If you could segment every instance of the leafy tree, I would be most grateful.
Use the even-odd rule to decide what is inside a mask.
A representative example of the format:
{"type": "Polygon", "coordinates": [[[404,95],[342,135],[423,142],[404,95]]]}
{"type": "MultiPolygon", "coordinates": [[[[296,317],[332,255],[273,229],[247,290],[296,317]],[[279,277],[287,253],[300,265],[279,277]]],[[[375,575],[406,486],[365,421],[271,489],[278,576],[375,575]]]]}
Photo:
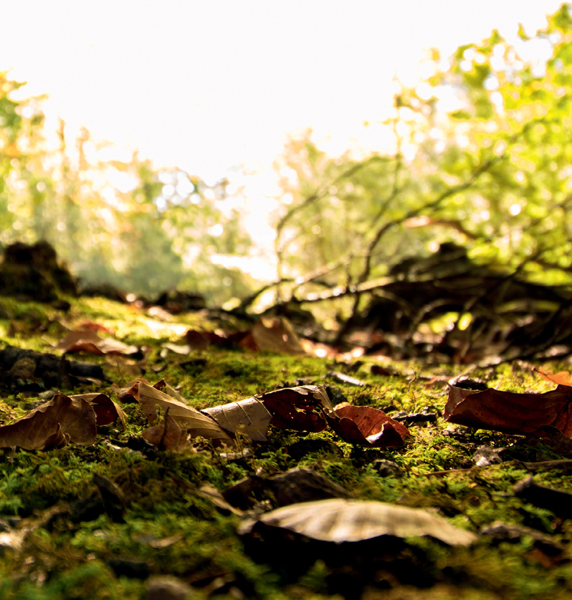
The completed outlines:
{"type": "Polygon", "coordinates": [[[395,98],[394,113],[382,124],[392,135],[394,146],[357,161],[348,154],[333,159],[317,148],[309,136],[291,142],[277,164],[283,192],[282,213],[276,216],[278,271],[278,288],[283,299],[294,293],[300,299],[333,298],[349,294],[357,300],[350,306],[355,310],[361,297],[406,256],[429,254],[446,241],[468,246],[472,260],[547,283],[570,285],[572,272],[572,161],[572,56],[570,7],[565,4],[549,20],[548,28],[529,37],[521,28],[519,43],[512,46],[495,31],[486,41],[462,46],[449,60],[431,52],[432,76],[414,88],[402,88],[395,98]]]}
{"type": "Polygon", "coordinates": [[[211,189],[195,176],[191,176],[179,169],[155,169],[151,162],[140,158],[136,153],[126,162],[108,158],[109,144],[95,143],[86,129],[81,132],[73,147],[69,145],[63,120],[57,132],[58,147],[54,150],[47,144],[40,98],[16,100],[13,93],[23,85],[9,79],[5,72],[0,77],[0,217],[2,225],[0,240],[4,244],[19,240],[33,242],[42,239],[51,242],[76,273],[87,283],[110,283],[122,289],[151,295],[179,286],[206,294],[209,300],[219,304],[233,295],[244,294],[249,280],[239,271],[216,264],[215,256],[247,252],[251,241],[242,229],[238,212],[225,208],[225,181],[211,189]]]}

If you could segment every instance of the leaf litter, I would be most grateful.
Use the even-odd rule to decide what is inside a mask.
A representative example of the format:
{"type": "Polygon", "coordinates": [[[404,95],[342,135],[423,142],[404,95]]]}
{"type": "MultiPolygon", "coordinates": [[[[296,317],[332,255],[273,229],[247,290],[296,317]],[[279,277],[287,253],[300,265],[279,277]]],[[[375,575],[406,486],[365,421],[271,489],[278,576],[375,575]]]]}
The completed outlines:
{"type": "MultiPolygon", "coordinates": [[[[153,385],[142,377],[119,386],[112,386],[123,404],[136,403],[152,425],[140,435],[161,452],[197,453],[196,440],[208,440],[215,447],[233,446],[240,440],[237,458],[228,453],[218,455],[228,461],[245,461],[244,442],[259,447],[271,447],[280,428],[311,436],[325,432],[365,452],[379,452],[378,448],[393,450],[409,445],[413,447],[419,442],[402,423],[373,406],[339,404],[334,407],[324,387],[311,385],[279,389],[203,410],[192,409],[186,396],[162,380],[153,385]]],[[[216,488],[203,485],[198,495],[216,504],[219,510],[239,514],[246,509],[258,511],[240,530],[245,536],[254,535],[260,526],[297,534],[327,543],[353,544],[384,537],[429,537],[451,546],[471,546],[479,543],[477,536],[428,511],[396,504],[350,500],[343,487],[313,471],[298,468],[282,473],[252,475],[221,494],[216,488]]],[[[510,434],[540,437],[553,429],[566,441],[570,434],[567,420],[569,381],[561,372],[551,377],[550,381],[558,384],[557,389],[543,394],[504,392],[497,390],[473,390],[452,386],[445,414],[447,420],[476,429],[499,430],[510,434]]],[[[113,424],[127,425],[127,412],[105,394],[93,392],[70,397],[58,393],[51,402],[57,409],[42,405],[11,425],[0,427],[6,448],[20,447],[32,450],[55,448],[71,443],[89,446],[96,442],[98,428],[113,424]]],[[[568,494],[530,481],[514,488],[513,496],[529,506],[549,511],[562,519],[568,518],[568,494]]],[[[127,518],[130,502],[112,479],[102,478],[95,483],[104,499],[104,511],[119,524],[127,518]]],[[[496,468],[497,462],[484,452],[489,462],[484,468],[496,468]]],[[[410,470],[400,470],[402,480],[406,481],[412,476],[410,470]]],[[[533,469],[537,463],[523,461],[522,465],[533,469]]],[[[395,471],[387,471],[388,481],[395,478],[395,471]]],[[[428,422],[433,428],[435,419],[421,419],[428,422]]],[[[196,347],[190,350],[204,352],[205,348],[196,347]]],[[[505,448],[492,450],[495,455],[505,448]]]]}

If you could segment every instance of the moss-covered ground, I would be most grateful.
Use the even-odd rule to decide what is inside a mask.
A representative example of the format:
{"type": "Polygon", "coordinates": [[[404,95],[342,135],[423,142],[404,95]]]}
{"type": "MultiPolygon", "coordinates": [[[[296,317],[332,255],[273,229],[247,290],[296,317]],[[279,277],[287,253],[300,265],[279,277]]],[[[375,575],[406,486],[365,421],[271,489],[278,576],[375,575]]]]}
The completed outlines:
{"type": "MultiPolygon", "coordinates": [[[[513,485],[530,475],[523,462],[561,458],[554,450],[521,437],[450,425],[440,416],[436,422],[410,426],[413,437],[403,448],[386,450],[351,446],[329,432],[305,433],[270,428],[268,444],[242,443],[246,454],[224,458],[203,439],[185,452],[152,452],[134,442],[148,424],[137,403],[123,405],[128,418],[126,431],[115,425],[99,428],[97,444],[36,452],[4,450],[0,458],[0,599],[140,599],[149,597],[149,577],[171,575],[191,586],[194,598],[320,598],[349,597],[398,600],[572,598],[572,522],[514,496],[513,485]],[[297,561],[301,540],[261,541],[254,550],[236,532],[242,518],[196,493],[206,483],[222,491],[248,476],[269,477],[295,467],[309,467],[348,489],[354,497],[428,509],[475,533],[497,521],[534,528],[562,546],[562,551],[552,551],[527,534],[502,542],[483,534],[471,548],[452,548],[427,538],[412,538],[381,561],[347,564],[329,560],[316,545],[310,560],[297,561]],[[98,497],[95,473],[119,485],[126,504],[121,516],[106,512],[81,520],[73,517],[78,503],[98,497]],[[479,447],[506,448],[502,463],[477,468],[471,458],[479,447]],[[394,461],[400,472],[386,475],[375,460],[394,461]]],[[[148,347],[144,376],[153,383],[162,378],[180,391],[192,407],[203,409],[294,384],[301,378],[336,388],[350,403],[382,408],[389,413],[443,412],[448,390],[442,379],[456,375],[466,367],[393,364],[396,376],[373,375],[370,368],[376,359],[361,358],[359,364],[333,364],[331,360],[212,348],[192,356],[161,355],[161,343],[178,341],[188,327],[214,328],[218,325],[193,314],[162,320],[138,309],[99,299],[74,300],[67,314],[39,304],[1,300],[11,319],[0,320],[0,348],[7,344],[47,352],[62,334],[61,322],[70,327],[87,319],[108,327],[123,342],[148,347]],[[360,388],[332,381],[327,374],[333,370],[348,372],[369,384],[360,388]]],[[[544,391],[553,387],[519,364],[508,364],[471,373],[493,387],[516,391],[544,391]]],[[[83,355],[69,358],[102,364],[110,381],[80,391],[108,391],[111,383],[122,385],[137,375],[137,367],[119,358],[83,355]]],[[[2,391],[0,398],[0,424],[24,415],[37,399],[28,393],[2,391]]],[[[534,472],[535,482],[572,492],[572,482],[565,470],[552,469],[534,472]]],[[[375,543],[366,552],[376,554],[375,543]]]]}

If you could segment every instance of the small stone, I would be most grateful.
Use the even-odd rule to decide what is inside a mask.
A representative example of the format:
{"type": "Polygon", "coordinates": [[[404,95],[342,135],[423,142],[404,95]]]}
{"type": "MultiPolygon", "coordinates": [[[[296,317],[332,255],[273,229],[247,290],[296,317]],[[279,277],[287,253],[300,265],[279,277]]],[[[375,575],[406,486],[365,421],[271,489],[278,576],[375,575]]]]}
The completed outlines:
{"type": "Polygon", "coordinates": [[[388,460],[382,459],[378,459],[373,462],[373,466],[381,477],[385,477],[389,476],[400,477],[403,475],[403,470],[395,462],[388,460]]]}

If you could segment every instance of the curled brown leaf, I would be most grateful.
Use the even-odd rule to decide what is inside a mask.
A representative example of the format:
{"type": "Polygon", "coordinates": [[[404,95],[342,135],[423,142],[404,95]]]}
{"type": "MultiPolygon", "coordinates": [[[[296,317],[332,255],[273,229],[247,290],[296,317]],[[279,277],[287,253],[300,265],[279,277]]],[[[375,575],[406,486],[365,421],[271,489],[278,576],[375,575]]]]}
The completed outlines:
{"type": "Polygon", "coordinates": [[[10,424],[0,427],[0,447],[17,447],[29,450],[37,450],[63,446],[70,442],[78,444],[90,444],[96,441],[96,415],[90,404],[83,399],[73,399],[59,392],[52,400],[31,411],[28,415],[10,424]]]}
{"type": "Polygon", "coordinates": [[[490,388],[482,391],[470,390],[453,386],[450,387],[448,401],[445,408],[444,417],[449,422],[476,428],[489,429],[514,434],[531,434],[547,426],[553,426],[568,437],[572,437],[572,387],[559,385],[556,389],[545,393],[518,393],[498,390],[490,388]]]}
{"type": "Polygon", "coordinates": [[[319,432],[327,427],[325,413],[331,410],[332,406],[325,391],[322,386],[299,386],[301,387],[285,388],[266,393],[258,397],[272,415],[271,424],[279,428],[288,428],[303,431],[319,432]]]}
{"type": "Polygon", "coordinates": [[[392,419],[381,410],[366,406],[353,406],[345,403],[336,407],[328,417],[328,422],[331,428],[345,441],[373,447],[398,447],[404,445],[406,438],[411,435],[408,429],[400,423],[392,419]]]}

